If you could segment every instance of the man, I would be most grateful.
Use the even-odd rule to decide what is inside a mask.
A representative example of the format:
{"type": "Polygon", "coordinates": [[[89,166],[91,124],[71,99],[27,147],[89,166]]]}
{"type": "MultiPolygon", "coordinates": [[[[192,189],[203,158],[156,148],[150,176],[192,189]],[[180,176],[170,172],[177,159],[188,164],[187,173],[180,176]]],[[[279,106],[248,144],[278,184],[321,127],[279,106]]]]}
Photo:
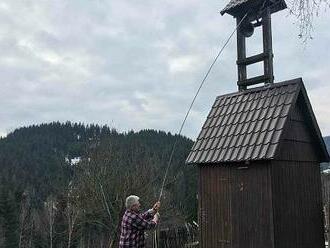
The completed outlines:
{"type": "Polygon", "coordinates": [[[120,237],[119,248],[145,248],[145,239],[144,234],[145,230],[149,230],[153,228],[157,225],[159,220],[159,216],[158,211],[160,207],[160,202],[156,202],[153,207],[144,213],[139,213],[141,205],[140,206],[139,197],[134,195],[131,195],[126,198],[125,207],[126,205],[126,211],[122,219],[121,226],[121,233],[120,237]]]}

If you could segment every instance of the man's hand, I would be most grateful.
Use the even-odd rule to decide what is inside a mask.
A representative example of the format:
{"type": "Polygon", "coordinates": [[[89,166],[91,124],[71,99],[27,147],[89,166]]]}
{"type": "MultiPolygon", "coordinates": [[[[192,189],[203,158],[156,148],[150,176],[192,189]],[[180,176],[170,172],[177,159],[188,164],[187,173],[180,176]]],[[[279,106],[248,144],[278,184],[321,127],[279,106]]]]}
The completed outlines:
{"type": "Polygon", "coordinates": [[[158,212],[160,208],[160,201],[159,201],[155,203],[152,209],[156,212],[158,212]]]}
{"type": "Polygon", "coordinates": [[[157,224],[158,224],[160,216],[159,213],[156,213],[153,218],[153,221],[157,224]]]}

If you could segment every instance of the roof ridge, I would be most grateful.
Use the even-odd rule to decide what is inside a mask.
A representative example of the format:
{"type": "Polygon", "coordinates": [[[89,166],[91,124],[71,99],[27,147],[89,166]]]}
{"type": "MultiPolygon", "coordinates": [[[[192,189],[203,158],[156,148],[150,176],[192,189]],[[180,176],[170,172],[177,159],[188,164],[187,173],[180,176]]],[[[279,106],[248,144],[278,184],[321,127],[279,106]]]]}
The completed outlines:
{"type": "Polygon", "coordinates": [[[252,88],[242,91],[238,91],[226,94],[221,95],[216,97],[216,99],[233,96],[244,95],[248,93],[254,93],[260,91],[269,90],[267,89],[272,89],[289,85],[298,84],[302,84],[302,78],[300,77],[301,78],[297,78],[280,82],[261,86],[252,88]]]}

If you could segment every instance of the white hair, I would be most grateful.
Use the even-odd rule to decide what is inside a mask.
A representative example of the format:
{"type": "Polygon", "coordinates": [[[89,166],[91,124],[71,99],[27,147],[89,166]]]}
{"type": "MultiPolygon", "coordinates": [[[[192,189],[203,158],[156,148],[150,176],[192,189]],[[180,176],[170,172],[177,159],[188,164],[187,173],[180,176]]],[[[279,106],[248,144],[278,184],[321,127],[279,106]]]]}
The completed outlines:
{"type": "Polygon", "coordinates": [[[126,209],[130,209],[134,204],[137,204],[140,198],[138,196],[134,195],[131,195],[127,197],[126,200],[125,204],[126,208],[126,209]]]}

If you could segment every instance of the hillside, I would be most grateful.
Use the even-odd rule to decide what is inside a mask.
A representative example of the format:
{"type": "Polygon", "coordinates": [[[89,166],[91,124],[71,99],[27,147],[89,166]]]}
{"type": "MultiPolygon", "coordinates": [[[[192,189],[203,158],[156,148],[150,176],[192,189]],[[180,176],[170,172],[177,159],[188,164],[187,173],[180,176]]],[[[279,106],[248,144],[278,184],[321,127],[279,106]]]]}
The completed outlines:
{"type": "MultiPolygon", "coordinates": [[[[155,130],[145,130],[138,132],[119,133],[106,126],[88,125],[68,122],[64,124],[56,122],[17,129],[5,138],[0,139],[0,247],[50,247],[50,242],[54,247],[76,247],[77,242],[94,247],[107,247],[108,242],[116,242],[118,227],[123,211],[125,197],[130,194],[140,195],[145,209],[157,199],[172,146],[177,138],[178,143],[165,187],[162,208],[167,210],[162,213],[162,224],[167,226],[197,219],[197,202],[196,198],[197,186],[197,168],[185,166],[184,161],[193,143],[190,139],[155,130]]],[[[330,136],[323,138],[330,149],[330,136]]],[[[323,164],[324,169],[329,165],[323,164]]]]}
{"type": "Polygon", "coordinates": [[[18,247],[19,242],[33,244],[28,247],[49,247],[49,242],[53,242],[53,247],[67,247],[69,242],[73,248],[76,242],[88,243],[93,247],[101,247],[101,243],[115,241],[119,222],[123,209],[125,197],[130,194],[136,194],[141,196],[145,208],[149,207],[157,198],[162,180],[173,143],[178,138],[178,144],[175,152],[164,192],[163,207],[169,210],[162,218],[164,223],[168,222],[175,223],[182,221],[196,220],[196,168],[184,166],[184,161],[193,143],[190,139],[159,131],[147,130],[136,132],[119,133],[105,126],[74,124],[69,122],[64,124],[58,123],[45,124],[17,129],[5,138],[0,139],[0,247],[18,247]],[[74,219],[74,223],[68,224],[74,219]]]}

